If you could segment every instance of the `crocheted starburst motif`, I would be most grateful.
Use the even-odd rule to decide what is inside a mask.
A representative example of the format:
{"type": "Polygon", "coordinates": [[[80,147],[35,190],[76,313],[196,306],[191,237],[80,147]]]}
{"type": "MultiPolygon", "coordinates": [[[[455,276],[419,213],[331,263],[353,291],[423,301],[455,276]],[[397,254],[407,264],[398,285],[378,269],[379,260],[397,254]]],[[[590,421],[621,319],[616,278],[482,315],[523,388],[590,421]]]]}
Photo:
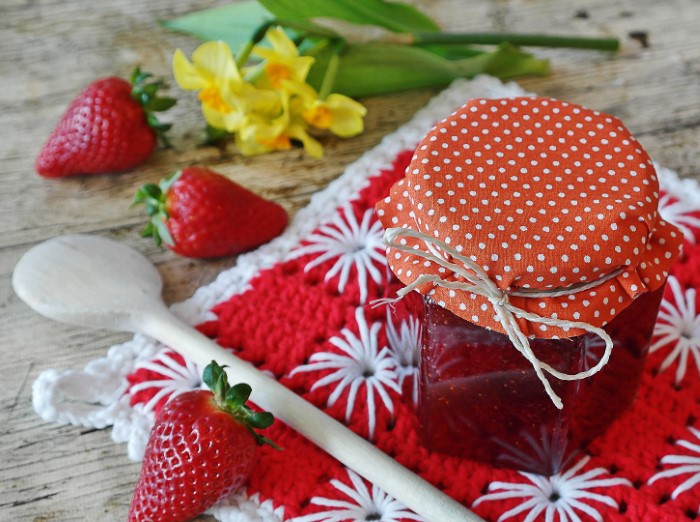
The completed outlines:
{"type": "Polygon", "coordinates": [[[677,498],[680,494],[691,489],[700,482],[700,430],[693,427],[687,427],[695,438],[694,442],[683,440],[678,440],[675,444],[693,452],[698,456],[688,455],[669,455],[665,456],[661,459],[661,463],[675,465],[675,467],[658,472],[649,479],[648,485],[660,479],[679,476],[685,474],[692,474],[672,491],[672,499],[677,498]]]}
{"type": "Polygon", "coordinates": [[[697,243],[693,229],[700,230],[700,218],[697,214],[699,210],[695,203],[681,199],[674,198],[668,194],[663,194],[659,200],[659,212],[664,220],[676,226],[683,234],[686,240],[691,243],[697,243]]]}
{"type": "Polygon", "coordinates": [[[153,358],[137,365],[129,377],[131,384],[129,391],[132,398],[138,398],[138,394],[145,392],[152,394],[147,401],[138,400],[134,402],[142,402],[144,411],[156,411],[170,399],[182,393],[202,387],[201,369],[195,364],[169,349],[164,349],[153,358]]]}
{"type": "Polygon", "coordinates": [[[666,346],[671,346],[671,350],[661,364],[660,371],[666,370],[678,359],[678,365],[675,378],[677,384],[684,378],[688,365],[688,360],[691,354],[696,366],[700,370],[700,317],[697,313],[696,306],[696,290],[692,288],[683,291],[676,277],[670,276],[667,282],[673,296],[672,300],[663,299],[654,331],[655,340],[649,349],[651,353],[655,352],[666,346]]]}
{"type": "Polygon", "coordinates": [[[355,267],[360,294],[360,302],[365,303],[368,297],[368,277],[380,285],[383,280],[383,271],[376,266],[378,264],[386,267],[387,264],[383,242],[383,230],[381,225],[375,218],[373,209],[367,209],[359,223],[353,210],[349,206],[335,213],[330,222],[323,225],[306,239],[309,243],[295,250],[292,254],[294,258],[309,254],[321,254],[305,265],[305,272],[331,259],[336,260],[325,276],[326,282],[338,275],[338,291],[343,293],[350,278],[351,269],[355,267]]]}
{"type": "Polygon", "coordinates": [[[346,468],[351,485],[335,479],[331,481],[332,486],[350,499],[344,500],[321,497],[313,497],[310,503],[329,508],[328,510],[295,518],[289,522],[364,522],[368,521],[387,522],[397,522],[408,519],[419,521],[424,521],[421,517],[408,510],[404,504],[390,496],[373,484],[371,492],[364,481],[354,472],[346,468]]]}
{"type": "Polygon", "coordinates": [[[393,318],[389,306],[387,309],[387,338],[390,350],[397,363],[396,368],[399,386],[402,387],[404,382],[407,378],[412,380],[412,398],[414,403],[417,403],[418,397],[418,366],[420,334],[420,324],[417,318],[409,316],[404,320],[397,320],[393,318]],[[395,322],[399,323],[397,328],[395,322]]]}
{"type": "Polygon", "coordinates": [[[600,512],[586,501],[598,502],[617,509],[617,502],[609,496],[589,491],[593,488],[601,488],[621,485],[632,486],[631,482],[623,478],[595,478],[607,472],[602,468],[596,468],[579,474],[580,470],[589,462],[590,457],[586,456],[565,472],[548,477],[535,474],[520,472],[530,483],[493,482],[489,486],[489,491],[494,491],[476,499],[475,506],[485,501],[518,498],[526,499],[525,501],[501,515],[497,521],[501,522],[527,512],[526,521],[531,522],[544,513],[545,520],[552,522],[557,514],[560,522],[581,522],[578,512],[585,513],[598,522],[603,522],[603,517],[600,512]]]}
{"type": "Polygon", "coordinates": [[[355,317],[359,332],[359,337],[346,327],[341,330],[342,337],[332,337],[329,342],[338,348],[343,353],[317,352],[311,356],[309,364],[298,367],[291,373],[335,370],[314,383],[312,390],[335,383],[335,387],[328,400],[328,406],[333,406],[347,389],[346,423],[350,418],[355,406],[360,388],[365,388],[368,417],[368,427],[370,439],[373,435],[376,423],[375,404],[375,393],[379,396],[385,407],[393,414],[393,402],[387,390],[390,389],[400,393],[394,361],[387,347],[378,348],[378,334],[382,326],[378,321],[368,325],[362,307],[357,307],[355,317]]]}

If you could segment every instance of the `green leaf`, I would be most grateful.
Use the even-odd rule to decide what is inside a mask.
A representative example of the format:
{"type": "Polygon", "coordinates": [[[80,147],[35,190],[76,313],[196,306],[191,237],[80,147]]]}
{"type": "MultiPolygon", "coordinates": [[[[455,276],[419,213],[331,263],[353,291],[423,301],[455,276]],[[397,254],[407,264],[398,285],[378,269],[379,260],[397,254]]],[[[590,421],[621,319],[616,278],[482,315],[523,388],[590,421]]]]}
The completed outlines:
{"type": "Polygon", "coordinates": [[[157,97],[150,100],[146,106],[146,110],[151,111],[157,112],[164,111],[168,110],[176,104],[176,99],[172,98],[164,97],[157,97]]]}
{"type": "Polygon", "coordinates": [[[161,24],[169,29],[190,34],[204,41],[224,40],[235,53],[248,41],[259,26],[274,17],[256,1],[250,0],[194,12],[172,20],[165,21],[161,24]]]}
{"type": "Polygon", "coordinates": [[[137,193],[141,200],[151,198],[156,200],[160,199],[163,193],[161,189],[158,184],[152,183],[147,183],[142,186],[137,193]]]}
{"type": "Polygon", "coordinates": [[[158,187],[163,194],[167,194],[167,193],[175,182],[176,183],[182,175],[182,170],[178,170],[170,176],[167,176],[160,180],[158,187]]]}
{"type": "Polygon", "coordinates": [[[419,45],[417,47],[421,48],[448,59],[452,60],[470,58],[482,54],[487,51],[469,45],[419,45]]]}
{"type": "Polygon", "coordinates": [[[245,383],[240,383],[235,385],[229,389],[226,395],[226,401],[235,405],[238,406],[244,405],[247,401],[252,391],[251,387],[245,383]]]}
{"type": "Polygon", "coordinates": [[[210,364],[205,367],[202,378],[203,382],[213,391],[222,374],[225,370],[213,360],[210,364]]]}
{"type": "Polygon", "coordinates": [[[223,402],[229,389],[227,376],[225,372],[222,371],[217,380],[215,384],[215,388],[212,390],[217,400],[223,402]]]}
{"type": "Polygon", "coordinates": [[[478,74],[489,74],[503,79],[529,75],[545,75],[549,73],[549,61],[535,58],[534,56],[508,43],[502,43],[495,50],[472,58],[454,62],[462,77],[472,77],[478,74]]]}
{"type": "Polygon", "coordinates": [[[144,228],[141,233],[141,237],[152,237],[154,232],[154,227],[152,223],[148,222],[146,226],[144,228]]]}
{"type": "MultiPolygon", "coordinates": [[[[340,64],[332,91],[354,97],[369,96],[431,86],[448,84],[459,75],[453,63],[448,60],[422,49],[400,45],[370,43],[372,44],[349,44],[340,58],[340,64]]],[[[317,90],[320,86],[331,54],[329,50],[324,50],[316,56],[317,60],[310,72],[308,80],[317,90]]]]}
{"type": "Polygon", "coordinates": [[[256,442],[260,445],[266,444],[279,451],[283,451],[283,448],[279,446],[270,439],[255,432],[256,436],[256,442]]]}
{"type": "Polygon", "coordinates": [[[175,242],[165,222],[161,216],[154,216],[154,224],[158,235],[157,242],[164,243],[169,246],[174,246],[175,242]]]}
{"type": "MultiPolygon", "coordinates": [[[[531,74],[541,75],[548,73],[548,64],[508,44],[503,44],[491,52],[481,52],[471,57],[458,60],[450,60],[421,48],[400,45],[371,43],[349,45],[341,56],[339,68],[332,91],[354,97],[371,96],[419,88],[443,86],[460,77],[470,78],[483,73],[487,73],[502,78],[508,78],[531,74]]],[[[310,72],[308,80],[315,88],[319,89],[331,54],[329,50],[323,50],[316,56],[317,60],[310,72]]]]}
{"type": "Polygon", "coordinates": [[[152,83],[145,84],[138,88],[138,90],[143,98],[144,94],[146,96],[145,101],[148,102],[149,98],[155,95],[160,86],[159,83],[154,82],[152,83]]]}
{"type": "Polygon", "coordinates": [[[415,8],[406,4],[381,0],[260,0],[261,4],[278,19],[294,21],[318,18],[337,18],[354,23],[369,25],[377,25],[396,32],[436,31],[440,29],[433,20],[415,8]]]}
{"type": "Polygon", "coordinates": [[[219,129],[208,124],[207,124],[205,128],[205,133],[204,144],[208,145],[215,144],[225,139],[229,138],[234,135],[224,129],[219,129]]]}
{"type": "Polygon", "coordinates": [[[274,416],[269,412],[258,412],[252,414],[249,419],[250,425],[255,428],[260,429],[264,429],[270,426],[274,423],[274,416]]]}

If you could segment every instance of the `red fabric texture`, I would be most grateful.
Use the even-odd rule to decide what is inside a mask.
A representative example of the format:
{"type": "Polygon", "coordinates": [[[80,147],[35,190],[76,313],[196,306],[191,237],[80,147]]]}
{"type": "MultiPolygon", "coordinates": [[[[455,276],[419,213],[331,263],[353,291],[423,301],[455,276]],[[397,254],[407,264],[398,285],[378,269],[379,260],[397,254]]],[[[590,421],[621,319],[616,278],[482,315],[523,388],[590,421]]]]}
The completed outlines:
{"type": "MultiPolygon", "coordinates": [[[[422,238],[398,234],[399,242],[389,247],[388,258],[393,272],[407,286],[426,274],[453,283],[465,283],[466,274],[460,272],[461,263],[445,265],[425,258],[428,242],[451,255],[459,255],[461,249],[497,288],[508,293],[509,302],[518,308],[539,316],[603,326],[641,294],[662,287],[669,267],[675,261],[682,239],[681,232],[658,217],[658,183],[651,158],[617,118],[565,101],[527,96],[495,99],[473,99],[435,126],[418,145],[405,176],[392,187],[389,196],[376,206],[383,226],[423,234],[422,238]],[[551,290],[596,283],[590,290],[560,295],[551,290]],[[512,291],[550,291],[550,295],[535,298],[512,291]]],[[[463,289],[428,283],[417,288],[454,314],[481,327],[507,333],[501,317],[495,313],[488,297],[463,289]]],[[[518,319],[522,332],[542,338],[571,337],[585,333],[579,329],[518,319]]]]}
{"type": "MultiPolygon", "coordinates": [[[[490,498],[486,496],[503,490],[497,483],[532,485],[535,479],[510,469],[500,469],[427,451],[420,444],[411,392],[412,376],[400,380],[397,363],[386,370],[395,384],[382,386],[391,408],[377,391],[373,395],[374,408],[369,407],[370,389],[362,382],[352,408],[348,411],[349,386],[333,400],[338,381],[325,384],[319,382],[334,373],[334,367],[320,368],[320,353],[344,355],[343,344],[362,338],[376,322],[381,326],[374,332],[378,353],[373,361],[382,361],[382,350],[388,343],[386,307],[372,307],[369,302],[382,296],[383,286],[367,272],[364,294],[356,265],[350,266],[344,286],[342,269],[329,278],[338,256],[314,264],[321,254],[303,248],[314,241],[302,241],[299,251],[271,268],[259,272],[245,291],[214,307],[217,319],[199,327],[219,343],[273,376],[289,388],[375,443],[378,447],[489,521],[524,520],[532,511],[521,507],[530,497],[526,494],[509,498],[490,498]]],[[[585,491],[606,498],[586,497],[578,500],[606,521],[666,521],[695,520],[700,506],[700,484],[673,495],[684,481],[695,476],[700,480],[700,441],[691,429],[700,428],[700,380],[696,357],[700,348],[687,349],[687,367],[680,378],[678,369],[682,356],[670,357],[679,341],[670,338],[650,354],[640,390],[634,404],[610,429],[587,448],[580,474],[592,473],[585,491]],[[685,455],[699,465],[674,476],[653,477],[665,470],[680,469],[683,464],[660,460],[669,455],[685,455]],[[608,479],[627,479],[625,484],[608,479]]],[[[246,491],[283,506],[285,520],[365,520],[331,513],[339,510],[314,500],[357,503],[337,485],[357,490],[348,471],[339,463],[279,421],[264,433],[285,449],[281,452],[263,446],[259,463],[246,491]]],[[[682,256],[671,270],[679,285],[666,287],[666,303],[672,308],[681,297],[694,299],[694,323],[689,320],[685,336],[697,343],[700,336],[699,299],[690,289],[700,287],[700,247],[687,241],[682,256]]],[[[403,175],[413,153],[406,150],[397,156],[392,167],[379,173],[338,213],[341,218],[350,212],[358,223],[403,175]]],[[[161,389],[156,384],[149,390],[147,382],[164,378],[156,370],[139,368],[129,376],[130,386],[141,385],[132,396],[132,404],[145,404],[161,389]]],[[[582,520],[594,520],[592,513],[574,506],[570,509],[582,520]]],[[[339,226],[331,224],[317,235],[329,237],[339,226]]],[[[576,520],[562,511],[554,513],[552,520],[576,520]]],[[[402,511],[393,517],[387,515],[381,520],[409,520],[402,511]]],[[[386,278],[385,266],[373,259],[370,263],[386,278]]],[[[545,507],[532,520],[545,520],[545,507]]],[[[548,500],[555,506],[555,495],[548,500]]]]}

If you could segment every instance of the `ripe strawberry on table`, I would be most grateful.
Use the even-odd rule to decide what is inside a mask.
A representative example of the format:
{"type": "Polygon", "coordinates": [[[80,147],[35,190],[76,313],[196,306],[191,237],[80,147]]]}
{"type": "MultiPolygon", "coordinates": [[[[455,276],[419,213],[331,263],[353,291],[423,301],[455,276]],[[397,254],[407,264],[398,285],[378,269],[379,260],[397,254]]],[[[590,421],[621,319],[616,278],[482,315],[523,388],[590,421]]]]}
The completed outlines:
{"type": "Polygon", "coordinates": [[[121,78],[111,77],[96,80],[80,93],[68,108],[37,157],[35,167],[40,175],[50,178],[81,174],[116,173],[130,169],[144,162],[154,150],[159,139],[166,143],[164,133],[171,125],[158,122],[154,112],[167,110],[177,102],[173,98],[158,97],[157,92],[164,83],[151,79],[152,75],[142,72],[137,68],[131,76],[131,83],[121,78]]]}
{"type": "Polygon", "coordinates": [[[153,236],[159,246],[162,242],[174,252],[187,257],[200,258],[213,258],[237,254],[251,249],[272,239],[281,233],[287,225],[288,219],[286,211],[277,203],[264,199],[220,174],[202,167],[189,167],[183,169],[170,178],[162,181],[159,185],[151,184],[144,185],[136,194],[134,204],[144,203],[151,218],[143,232],[143,236],[153,236]]]}
{"type": "Polygon", "coordinates": [[[239,489],[247,480],[254,467],[258,446],[266,443],[278,449],[276,445],[254,430],[268,427],[275,421],[271,413],[255,412],[245,405],[252,389],[245,383],[229,386],[224,368],[213,362],[204,369],[203,379],[213,392],[202,390],[186,392],[170,400],[160,411],[151,432],[129,514],[128,522],[185,522],[204,512],[221,499],[239,489]]]}

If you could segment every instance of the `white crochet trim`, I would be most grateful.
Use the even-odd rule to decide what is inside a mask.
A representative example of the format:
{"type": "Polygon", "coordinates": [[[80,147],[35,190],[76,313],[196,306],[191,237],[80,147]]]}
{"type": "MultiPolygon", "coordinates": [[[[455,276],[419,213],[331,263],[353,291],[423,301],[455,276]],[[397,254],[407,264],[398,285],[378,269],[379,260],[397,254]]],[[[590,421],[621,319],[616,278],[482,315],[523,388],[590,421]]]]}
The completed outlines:
{"type": "Polygon", "coordinates": [[[269,499],[262,502],[257,493],[247,497],[245,493],[239,492],[221,501],[206,512],[223,522],[284,522],[284,507],[282,506],[275,508],[273,502],[269,499]]]}
{"type": "Polygon", "coordinates": [[[151,359],[164,347],[150,338],[136,334],[131,341],[109,348],[107,356],[90,361],[82,371],[60,371],[52,369],[42,372],[34,383],[32,388],[34,409],[44,420],[99,429],[112,425],[112,439],[116,442],[127,442],[129,458],[139,461],[143,454],[150,429],[153,423],[153,415],[131,407],[126,392],[128,386],[126,377],[139,362],[151,359]]]}
{"type": "MultiPolygon", "coordinates": [[[[296,214],[285,233],[255,251],[239,256],[235,266],[221,273],[214,282],[197,290],[192,297],[171,307],[176,314],[189,324],[194,325],[215,318],[210,311],[214,305],[246,290],[249,282],[259,271],[268,268],[285,259],[294,247],[368,184],[370,177],[377,175],[382,169],[390,168],[398,153],[414,148],[439,119],[447,117],[471,98],[490,98],[520,96],[529,94],[514,82],[505,84],[493,77],[480,76],[472,80],[458,80],[434,98],[408,122],[346,168],[343,174],[311,198],[309,205],[296,214]]],[[[131,340],[110,348],[106,356],[92,361],[81,371],[45,370],[33,384],[33,404],[36,411],[44,420],[100,429],[112,425],[112,439],[117,443],[127,442],[128,457],[134,460],[141,460],[153,421],[153,413],[137,406],[133,408],[129,405],[126,378],[136,365],[156,355],[164,346],[138,334],[131,340]]],[[[225,522],[282,522],[284,513],[265,502],[260,506],[254,499],[243,496],[235,497],[213,509],[212,515],[225,522]]],[[[700,209],[700,188],[695,180],[680,179],[675,172],[659,166],[659,174],[662,189],[700,209]]]]}
{"type": "Polygon", "coordinates": [[[658,163],[654,163],[658,176],[661,190],[672,195],[676,198],[684,202],[691,208],[696,210],[700,210],[700,183],[698,180],[686,178],[680,178],[678,174],[674,171],[659,165],[658,163]]]}

